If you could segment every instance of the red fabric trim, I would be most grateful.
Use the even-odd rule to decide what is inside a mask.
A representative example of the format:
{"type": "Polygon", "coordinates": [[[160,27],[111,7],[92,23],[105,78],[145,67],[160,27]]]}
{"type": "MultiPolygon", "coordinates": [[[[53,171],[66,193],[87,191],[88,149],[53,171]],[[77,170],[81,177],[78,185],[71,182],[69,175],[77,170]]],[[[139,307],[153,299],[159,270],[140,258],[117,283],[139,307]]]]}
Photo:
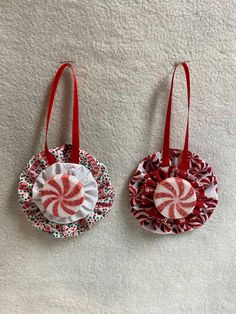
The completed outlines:
{"type": "Polygon", "coordinates": [[[172,77],[171,86],[169,96],[166,118],[164,137],[163,144],[163,155],[162,164],[164,167],[169,165],[170,147],[170,126],[171,118],[172,100],[173,88],[174,84],[174,80],[176,69],[178,65],[182,65],[184,69],[186,78],[187,91],[188,111],[186,129],[184,147],[179,165],[179,168],[186,170],[189,168],[188,152],[189,140],[189,122],[190,100],[190,76],[189,69],[186,63],[180,63],[175,65],[172,77]]]}
{"type": "Polygon", "coordinates": [[[72,163],[79,163],[79,111],[78,94],[78,90],[76,77],[76,73],[73,67],[70,63],[64,63],[58,70],[54,78],[52,85],[48,107],[46,123],[45,134],[45,154],[49,164],[51,165],[57,161],[55,159],[49,151],[47,143],[48,130],[50,122],[50,119],[57,87],[62,74],[65,68],[69,68],[72,70],[74,83],[73,86],[74,90],[73,105],[72,131],[72,146],[71,159],[72,163]]]}

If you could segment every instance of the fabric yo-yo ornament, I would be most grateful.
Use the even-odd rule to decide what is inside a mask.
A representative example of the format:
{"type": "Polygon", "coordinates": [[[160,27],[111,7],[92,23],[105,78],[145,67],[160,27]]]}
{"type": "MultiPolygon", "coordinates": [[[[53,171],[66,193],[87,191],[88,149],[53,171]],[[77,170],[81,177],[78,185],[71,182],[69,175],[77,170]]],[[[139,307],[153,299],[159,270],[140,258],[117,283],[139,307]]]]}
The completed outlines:
{"type": "Polygon", "coordinates": [[[173,73],[166,116],[166,120],[163,144],[163,150],[146,157],[140,163],[129,185],[131,211],[142,227],[152,232],[160,234],[177,234],[193,230],[202,226],[209,218],[212,214],[218,202],[217,179],[210,165],[202,159],[196,154],[188,151],[189,141],[189,121],[190,99],[190,75],[188,67],[186,63],[175,64],[173,73]],[[178,149],[170,149],[170,125],[171,117],[172,97],[175,73],[178,65],[182,66],[185,72],[187,88],[188,112],[185,139],[184,147],[182,151],[178,149]]]}
{"type": "Polygon", "coordinates": [[[106,166],[97,160],[91,155],[85,151],[80,149],[79,140],[79,114],[78,93],[76,75],[74,68],[70,63],[64,63],[58,70],[55,76],[52,86],[48,107],[45,134],[45,148],[43,152],[38,153],[33,156],[24,169],[20,176],[18,189],[19,201],[29,221],[38,229],[48,233],[58,238],[73,237],[78,236],[82,233],[90,229],[92,225],[101,220],[109,211],[114,199],[114,192],[109,174],[106,166]],[[72,145],[63,145],[53,149],[49,149],[47,143],[47,137],[54,100],[59,81],[63,72],[67,68],[71,69],[73,76],[73,91],[74,89],[73,104],[72,135],[72,145]]]}

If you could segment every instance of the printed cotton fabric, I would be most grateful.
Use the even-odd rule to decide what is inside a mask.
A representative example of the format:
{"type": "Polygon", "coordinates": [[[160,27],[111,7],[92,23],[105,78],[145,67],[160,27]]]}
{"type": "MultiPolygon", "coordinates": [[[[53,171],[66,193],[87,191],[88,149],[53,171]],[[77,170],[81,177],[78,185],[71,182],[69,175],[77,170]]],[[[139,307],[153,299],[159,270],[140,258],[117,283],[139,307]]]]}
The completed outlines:
{"type": "Polygon", "coordinates": [[[180,159],[181,151],[177,149],[170,149],[170,166],[162,167],[162,152],[158,152],[144,158],[138,167],[129,185],[131,212],[138,221],[142,227],[152,232],[162,234],[176,234],[193,230],[202,226],[210,217],[214,211],[218,201],[217,179],[211,167],[196,154],[189,152],[190,167],[188,171],[182,171],[177,168],[180,159]],[[192,212],[185,217],[178,219],[169,219],[156,210],[154,199],[154,191],[159,183],[169,177],[179,177],[189,182],[196,192],[197,199],[196,204],[192,212]]]}
{"type": "MultiPolygon", "coordinates": [[[[21,174],[18,189],[19,201],[25,214],[30,222],[38,229],[48,233],[58,238],[75,237],[90,229],[94,224],[102,219],[109,211],[112,205],[114,197],[114,192],[108,171],[105,165],[97,160],[90,154],[80,149],[80,164],[90,170],[97,184],[98,192],[98,198],[94,209],[85,218],[66,224],[61,224],[48,220],[43,214],[32,198],[32,190],[36,179],[40,174],[44,170],[50,166],[43,152],[37,154],[32,157],[21,174]]],[[[50,153],[54,156],[57,162],[68,163],[71,157],[71,145],[63,145],[54,149],[50,149],[50,153]]]]}

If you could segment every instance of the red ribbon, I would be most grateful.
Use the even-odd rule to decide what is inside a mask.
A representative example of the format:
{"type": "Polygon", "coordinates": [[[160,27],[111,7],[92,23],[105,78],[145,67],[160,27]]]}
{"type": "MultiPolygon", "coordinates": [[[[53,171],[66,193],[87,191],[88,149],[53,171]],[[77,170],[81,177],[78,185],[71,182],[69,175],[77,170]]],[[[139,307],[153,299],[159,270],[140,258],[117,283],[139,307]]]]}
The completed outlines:
{"type": "Polygon", "coordinates": [[[55,96],[58,84],[62,74],[65,68],[69,68],[72,70],[74,83],[73,86],[74,91],[73,104],[73,108],[72,131],[72,143],[71,162],[74,163],[79,163],[79,113],[78,92],[76,76],[76,73],[73,67],[70,63],[64,63],[58,70],[53,81],[48,106],[46,125],[45,132],[45,154],[49,164],[51,165],[55,163],[57,161],[56,160],[49,151],[47,143],[47,139],[48,131],[50,120],[52,110],[55,96]]]}
{"type": "Polygon", "coordinates": [[[169,164],[170,148],[170,126],[171,118],[172,98],[173,90],[175,73],[178,66],[178,65],[182,65],[185,73],[186,78],[187,92],[188,109],[187,120],[184,148],[182,154],[179,165],[179,168],[184,170],[187,171],[189,167],[188,153],[189,139],[189,122],[190,100],[190,76],[189,69],[186,63],[180,63],[175,65],[172,77],[171,86],[170,90],[167,110],[164,136],[163,147],[163,152],[162,165],[164,166],[168,166],[169,164]]]}

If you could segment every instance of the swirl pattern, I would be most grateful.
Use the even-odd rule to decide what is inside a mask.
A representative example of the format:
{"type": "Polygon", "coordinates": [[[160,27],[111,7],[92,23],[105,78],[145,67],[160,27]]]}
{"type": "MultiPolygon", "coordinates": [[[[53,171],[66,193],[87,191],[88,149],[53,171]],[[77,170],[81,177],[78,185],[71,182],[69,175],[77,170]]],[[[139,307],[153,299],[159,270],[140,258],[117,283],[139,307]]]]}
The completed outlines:
{"type": "MultiPolygon", "coordinates": [[[[162,168],[162,152],[158,152],[144,158],[139,165],[130,182],[129,189],[131,212],[138,221],[142,227],[152,232],[162,234],[176,234],[193,230],[202,226],[210,217],[214,211],[218,201],[218,192],[217,179],[211,167],[196,154],[189,152],[189,158],[190,166],[187,172],[180,170],[177,166],[179,162],[181,154],[181,150],[171,148],[169,166],[162,168]],[[161,183],[168,179],[167,183],[172,178],[177,179],[176,183],[180,179],[185,186],[186,192],[183,194],[186,199],[181,199],[182,205],[180,214],[176,206],[169,211],[173,198],[174,193],[181,195],[183,188],[179,182],[179,187],[175,186],[172,193],[162,187],[161,183]],[[160,195],[156,193],[168,193],[170,198],[165,200],[164,194],[160,195]],[[165,201],[172,201],[163,207],[163,211],[161,205],[165,201]],[[192,188],[185,185],[187,181],[192,188]],[[193,188],[195,193],[191,192],[193,188]],[[195,201],[194,193],[196,197],[195,201]]],[[[169,189],[173,188],[172,182],[171,187],[168,185],[169,189]]]]}
{"type": "Polygon", "coordinates": [[[196,204],[196,194],[193,188],[189,182],[183,179],[175,177],[171,177],[164,180],[159,183],[156,188],[154,194],[154,202],[157,210],[164,216],[170,219],[175,219],[185,217],[193,210],[196,204]]]}
{"type": "Polygon", "coordinates": [[[79,206],[83,205],[84,199],[84,187],[82,183],[75,177],[71,175],[65,174],[58,174],[46,182],[40,192],[41,196],[41,201],[46,211],[51,215],[55,217],[69,217],[77,213],[79,206]]]}
{"type": "MultiPolygon", "coordinates": [[[[86,151],[80,150],[80,165],[87,169],[91,174],[97,186],[97,200],[93,207],[91,203],[93,199],[91,194],[94,189],[90,189],[86,175],[83,180],[77,178],[84,184],[85,192],[85,198],[78,211],[75,215],[68,217],[54,217],[45,211],[41,201],[41,196],[39,192],[42,188],[45,182],[43,175],[49,166],[44,152],[37,153],[30,159],[20,176],[18,188],[19,203],[28,219],[36,228],[50,234],[56,238],[75,237],[79,236],[90,229],[95,224],[105,217],[110,210],[114,199],[114,191],[108,171],[105,165],[96,159],[86,151]],[[77,215],[78,219],[70,221],[77,215]],[[37,188],[35,192],[33,188],[37,188]],[[65,223],[66,220],[70,222],[65,223]],[[88,197],[86,198],[86,192],[88,197]]],[[[71,161],[71,145],[62,145],[49,151],[54,157],[57,163],[61,163],[65,166],[71,161]]],[[[46,179],[48,180],[56,174],[54,174],[46,179]]],[[[76,176],[76,172],[71,174],[76,176]]]]}

